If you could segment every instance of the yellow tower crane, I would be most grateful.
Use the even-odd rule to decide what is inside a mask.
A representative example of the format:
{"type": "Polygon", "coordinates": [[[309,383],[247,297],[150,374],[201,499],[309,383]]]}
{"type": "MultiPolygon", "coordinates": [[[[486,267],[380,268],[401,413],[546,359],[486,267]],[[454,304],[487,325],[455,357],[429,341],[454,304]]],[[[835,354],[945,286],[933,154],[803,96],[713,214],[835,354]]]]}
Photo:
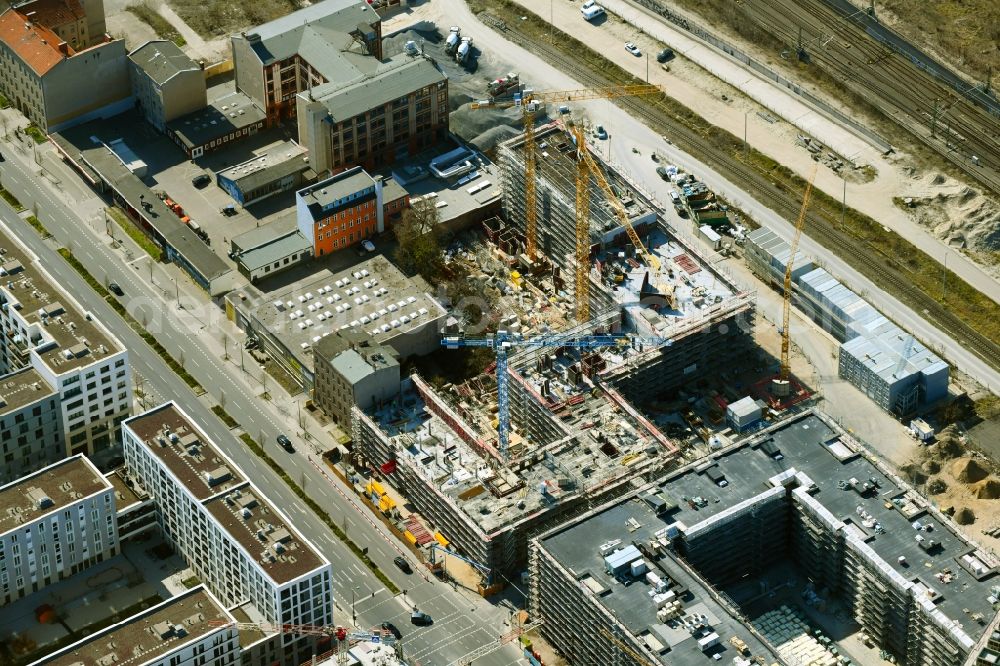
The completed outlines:
{"type": "Polygon", "coordinates": [[[819,167],[815,167],[809,179],[805,189],[801,208],[795,224],[795,228],[785,271],[783,285],[783,306],[781,352],[779,377],[772,383],[772,392],[775,396],[782,397],[787,396],[790,391],[790,313],[792,290],[792,276],[794,263],[803,229],[814,182],[819,167]]]}
{"type": "Polygon", "coordinates": [[[576,316],[579,323],[589,319],[589,282],[588,275],[590,267],[589,254],[590,241],[589,230],[589,176],[593,177],[611,205],[620,223],[625,229],[637,252],[646,264],[656,272],[661,266],[659,259],[648,251],[629,220],[628,213],[617,194],[609,183],[603,171],[588,150],[582,130],[578,126],[575,130],[578,158],[578,167],[576,183],[577,222],[576,233],[576,316]]]}
{"type": "Polygon", "coordinates": [[[662,92],[660,86],[641,84],[636,85],[616,85],[572,90],[536,92],[528,89],[514,95],[512,100],[484,100],[474,102],[470,105],[472,109],[499,109],[521,107],[523,115],[525,170],[525,233],[526,253],[533,262],[537,253],[536,167],[534,133],[535,112],[540,104],[575,102],[597,99],[615,99],[620,97],[658,94],[662,92]]]}

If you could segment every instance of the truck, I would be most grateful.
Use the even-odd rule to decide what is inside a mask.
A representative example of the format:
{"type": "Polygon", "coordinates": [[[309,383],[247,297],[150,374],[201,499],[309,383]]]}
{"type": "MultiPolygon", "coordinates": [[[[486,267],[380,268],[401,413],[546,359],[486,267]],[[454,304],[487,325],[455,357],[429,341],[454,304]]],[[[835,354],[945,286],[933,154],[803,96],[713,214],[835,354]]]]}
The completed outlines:
{"type": "Polygon", "coordinates": [[[446,54],[450,55],[454,54],[459,45],[461,37],[461,32],[459,26],[452,26],[445,43],[445,50],[446,54]]]}
{"type": "Polygon", "coordinates": [[[591,21],[605,14],[604,8],[592,2],[590,2],[581,7],[581,14],[587,21],[591,21]]]}
{"type": "Polygon", "coordinates": [[[471,37],[463,37],[455,53],[455,60],[459,63],[467,62],[473,41],[471,37]]]}
{"type": "Polygon", "coordinates": [[[488,91],[491,97],[496,97],[511,91],[519,86],[519,75],[514,72],[510,72],[505,76],[492,81],[487,84],[488,91]]]}

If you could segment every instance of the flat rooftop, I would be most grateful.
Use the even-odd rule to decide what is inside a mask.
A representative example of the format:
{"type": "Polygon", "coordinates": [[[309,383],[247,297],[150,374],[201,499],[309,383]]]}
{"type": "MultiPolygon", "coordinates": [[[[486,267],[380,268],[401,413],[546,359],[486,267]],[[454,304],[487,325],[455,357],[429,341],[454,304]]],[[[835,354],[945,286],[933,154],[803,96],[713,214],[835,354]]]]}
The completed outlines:
{"type": "Polygon", "coordinates": [[[97,362],[124,349],[119,342],[87,315],[71,296],[65,292],[18,242],[6,234],[0,233],[0,299],[16,311],[29,327],[29,341],[20,341],[27,348],[34,349],[40,358],[55,374],[60,375],[97,362]]]}
{"type": "Polygon", "coordinates": [[[116,507],[119,512],[127,508],[145,501],[150,496],[139,486],[138,486],[124,475],[124,467],[113,472],[106,474],[105,478],[110,482],[114,489],[116,500],[116,507]]]}
{"type": "Polygon", "coordinates": [[[865,456],[863,448],[826,417],[816,412],[805,412],[779,424],[665,478],[649,489],[663,500],[667,508],[658,515],[634,495],[600,513],[550,533],[540,541],[565,566],[577,574],[587,571],[611,587],[612,593],[599,599],[618,613],[637,634],[656,624],[655,607],[646,600],[640,605],[637,598],[646,596],[645,585],[620,586],[604,573],[603,560],[595,544],[621,538],[623,542],[645,541],[671,524],[684,535],[703,529],[722,513],[773,488],[773,477],[794,472],[806,475],[816,488],[808,495],[828,511],[833,520],[843,522],[845,533],[858,535],[888,575],[903,584],[921,585],[931,591],[932,607],[949,623],[976,641],[983,634],[996,612],[989,600],[996,575],[996,559],[959,534],[954,524],[932,511],[924,498],[865,456]],[[628,515],[634,515],[641,527],[635,531],[623,528],[628,515]],[[873,485],[863,493],[852,489],[851,480],[873,485]],[[622,602],[631,588],[640,588],[632,602],[622,602]],[[917,537],[937,543],[925,551],[917,537]],[[978,571],[965,557],[972,555],[981,565],[978,571]],[[982,624],[972,619],[979,614],[986,620],[982,624]]]}
{"type": "Polygon", "coordinates": [[[385,257],[377,255],[336,273],[324,270],[294,284],[279,292],[272,292],[248,306],[258,321],[276,338],[280,340],[303,366],[314,369],[312,345],[338,330],[355,332],[368,338],[372,346],[384,345],[397,336],[418,330],[445,315],[445,311],[430,294],[432,288],[419,276],[408,278],[385,257]]]}
{"type": "Polygon", "coordinates": [[[218,176],[235,182],[245,192],[310,168],[307,150],[292,140],[286,140],[266,147],[259,151],[255,151],[254,157],[250,159],[217,172],[218,176]]]}
{"type": "MultiPolygon", "coordinates": [[[[436,208],[440,224],[486,209],[495,208],[498,213],[501,198],[500,175],[489,158],[480,152],[464,151],[469,157],[471,171],[463,172],[460,177],[445,179],[437,178],[429,168],[431,161],[456,151],[447,142],[444,147],[429,151],[393,164],[390,181],[409,192],[411,205],[425,201],[436,208]]],[[[386,201],[391,200],[391,196],[384,191],[383,196],[386,201]]]]}
{"type": "MultiPolygon", "coordinates": [[[[650,596],[651,587],[641,580],[625,586],[605,571],[605,562],[599,550],[599,544],[621,539],[621,546],[653,540],[664,524],[647,503],[630,499],[563,528],[540,539],[542,546],[583,585],[594,592],[591,596],[641,641],[646,634],[670,650],[660,656],[659,662],[671,666],[699,666],[713,662],[699,646],[697,638],[682,626],[657,622],[657,608],[650,596]]],[[[652,564],[646,557],[652,571],[665,581],[670,581],[670,589],[682,600],[683,610],[682,619],[692,620],[694,615],[706,615],[704,622],[719,634],[723,646],[729,648],[728,639],[735,635],[744,640],[753,655],[767,655],[767,663],[779,663],[777,654],[748,631],[741,622],[720,605],[685,565],[670,557],[665,557],[652,564]]]]}
{"type": "Polygon", "coordinates": [[[194,426],[172,403],[159,407],[124,421],[130,428],[180,481],[196,499],[205,500],[243,485],[248,481],[236,466],[222,456],[216,449],[209,438],[194,426]]]}
{"type": "Polygon", "coordinates": [[[24,524],[31,523],[46,515],[57,512],[86,498],[109,489],[113,486],[84,455],[76,455],[0,487],[0,534],[6,533],[24,524]]]}
{"type": "Polygon", "coordinates": [[[48,665],[55,666],[108,666],[115,663],[149,663],[176,650],[181,646],[201,639],[214,632],[223,631],[225,627],[213,626],[211,622],[233,622],[233,617],[200,585],[179,596],[172,598],[88,637],[36,662],[32,666],[48,665]]]}
{"type": "MultiPolygon", "coordinates": [[[[506,528],[577,496],[584,491],[599,491],[600,487],[624,481],[651,467],[657,469],[667,462],[670,443],[661,441],[641,422],[622,410],[616,398],[601,388],[590,385],[574,391],[573,395],[581,395],[595,389],[602,394],[584,408],[568,407],[565,412],[567,435],[549,444],[524,452],[521,437],[514,432],[511,437],[511,451],[516,461],[508,468],[489,469],[486,455],[468,444],[456,430],[430,409],[417,391],[411,389],[402,394],[401,399],[372,412],[370,416],[386,437],[396,445],[397,460],[410,466],[430,484],[453,502],[486,534],[506,528]],[[544,451],[543,460],[533,460],[544,451]]],[[[492,448],[496,442],[472,424],[466,423],[472,436],[492,448]]]]}
{"type": "Polygon", "coordinates": [[[0,414],[7,414],[12,413],[26,406],[57,395],[58,391],[53,390],[48,383],[36,369],[28,367],[3,376],[2,388],[0,388],[0,414]]]}
{"type": "Polygon", "coordinates": [[[171,402],[123,422],[145,443],[149,451],[162,462],[212,515],[224,531],[243,548],[274,581],[282,583],[322,566],[325,562],[294,529],[291,524],[243,475],[240,469],[224,454],[171,402]]]}

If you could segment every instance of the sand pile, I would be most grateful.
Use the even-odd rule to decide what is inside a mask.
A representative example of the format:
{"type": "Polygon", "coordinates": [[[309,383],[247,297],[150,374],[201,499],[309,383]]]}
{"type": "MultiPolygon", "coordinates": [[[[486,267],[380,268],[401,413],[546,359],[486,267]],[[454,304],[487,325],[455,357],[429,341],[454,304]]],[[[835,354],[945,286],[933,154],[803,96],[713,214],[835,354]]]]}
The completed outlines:
{"type": "Polygon", "coordinates": [[[957,481],[964,483],[975,483],[984,479],[988,476],[988,471],[973,459],[969,458],[960,458],[953,463],[951,468],[952,474],[957,481]]]}
{"type": "Polygon", "coordinates": [[[1000,498],[1000,480],[991,477],[981,481],[973,486],[972,491],[974,495],[977,499],[996,499],[1000,498]]]}

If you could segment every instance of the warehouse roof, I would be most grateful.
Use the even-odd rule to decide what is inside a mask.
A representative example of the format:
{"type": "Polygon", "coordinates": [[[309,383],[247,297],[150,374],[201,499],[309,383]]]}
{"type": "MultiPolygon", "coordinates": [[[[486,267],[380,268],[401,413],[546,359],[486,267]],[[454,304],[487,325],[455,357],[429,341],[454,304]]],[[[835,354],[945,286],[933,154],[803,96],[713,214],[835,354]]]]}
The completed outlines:
{"type": "Polygon", "coordinates": [[[305,27],[336,28],[347,28],[346,32],[352,30],[360,23],[376,24],[381,20],[378,14],[365,2],[358,0],[324,0],[259,26],[243,36],[249,39],[256,35],[260,37],[261,43],[265,48],[258,49],[267,59],[261,58],[265,64],[294,55],[298,40],[305,27]]]}
{"type": "Polygon", "coordinates": [[[218,177],[234,182],[242,192],[248,192],[266,184],[309,169],[308,151],[294,141],[288,140],[272,146],[248,160],[218,172],[218,177]]]}
{"type": "Polygon", "coordinates": [[[166,40],[150,40],[128,54],[129,59],[151,79],[158,84],[162,85],[179,73],[185,71],[201,71],[201,67],[190,58],[173,42],[166,40]]]}
{"type": "Polygon", "coordinates": [[[311,253],[313,244],[296,229],[293,230],[270,241],[242,251],[236,258],[246,270],[253,272],[293,254],[299,254],[303,252],[311,253]]]}
{"type": "Polygon", "coordinates": [[[235,92],[211,102],[203,109],[170,121],[167,126],[189,150],[195,147],[206,145],[214,139],[227,135],[232,132],[261,123],[265,118],[265,114],[243,93],[235,92]]]}

